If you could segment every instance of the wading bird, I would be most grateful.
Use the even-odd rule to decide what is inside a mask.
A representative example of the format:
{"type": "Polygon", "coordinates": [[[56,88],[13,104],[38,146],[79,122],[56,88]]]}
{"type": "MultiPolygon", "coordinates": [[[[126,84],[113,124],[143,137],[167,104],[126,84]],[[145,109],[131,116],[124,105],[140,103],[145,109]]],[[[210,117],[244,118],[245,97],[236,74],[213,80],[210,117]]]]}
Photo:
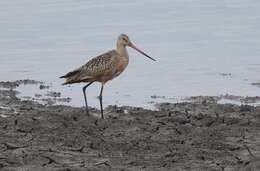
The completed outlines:
{"type": "Polygon", "coordinates": [[[121,34],[117,40],[117,45],[115,50],[111,50],[94,58],[89,61],[84,65],[70,72],[65,75],[60,77],[67,79],[63,85],[84,82],[89,83],[83,87],[83,91],[86,109],[86,113],[89,114],[87,102],[86,92],[86,88],[96,81],[101,83],[101,90],[99,96],[100,105],[101,111],[101,115],[102,119],[104,118],[103,113],[102,95],[104,86],[107,81],[111,80],[121,74],[127,66],[129,61],[129,58],[126,46],[128,46],[132,48],[154,61],[154,59],[139,49],[132,43],[127,35],[121,34]]]}

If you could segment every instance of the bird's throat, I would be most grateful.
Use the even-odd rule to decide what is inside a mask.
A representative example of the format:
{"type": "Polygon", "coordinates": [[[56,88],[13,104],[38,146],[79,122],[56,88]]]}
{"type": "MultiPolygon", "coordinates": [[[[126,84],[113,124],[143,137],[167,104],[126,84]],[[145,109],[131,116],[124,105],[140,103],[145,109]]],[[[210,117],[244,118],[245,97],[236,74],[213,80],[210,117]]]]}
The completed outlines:
{"type": "Polygon", "coordinates": [[[126,47],[122,45],[117,45],[117,50],[116,48],[117,53],[121,56],[128,57],[128,53],[126,47]]]}

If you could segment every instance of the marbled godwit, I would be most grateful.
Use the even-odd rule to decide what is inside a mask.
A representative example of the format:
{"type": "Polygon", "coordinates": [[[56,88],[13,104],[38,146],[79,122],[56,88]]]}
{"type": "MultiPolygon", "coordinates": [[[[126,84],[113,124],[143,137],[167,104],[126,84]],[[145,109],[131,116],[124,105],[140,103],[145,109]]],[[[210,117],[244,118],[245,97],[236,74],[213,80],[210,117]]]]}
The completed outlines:
{"type": "Polygon", "coordinates": [[[88,109],[86,93],[86,88],[96,81],[101,83],[101,90],[99,96],[100,105],[101,111],[101,115],[102,119],[104,118],[103,113],[102,94],[104,85],[107,81],[111,80],[121,74],[128,65],[129,59],[128,53],[126,47],[127,46],[131,47],[150,59],[155,61],[155,60],[139,49],[132,43],[127,35],[121,34],[117,40],[117,46],[115,50],[111,50],[94,58],[89,61],[84,65],[79,68],[68,73],[60,78],[66,78],[66,82],[62,85],[84,82],[89,83],[83,87],[83,91],[86,109],[86,113],[89,114],[88,109]]]}

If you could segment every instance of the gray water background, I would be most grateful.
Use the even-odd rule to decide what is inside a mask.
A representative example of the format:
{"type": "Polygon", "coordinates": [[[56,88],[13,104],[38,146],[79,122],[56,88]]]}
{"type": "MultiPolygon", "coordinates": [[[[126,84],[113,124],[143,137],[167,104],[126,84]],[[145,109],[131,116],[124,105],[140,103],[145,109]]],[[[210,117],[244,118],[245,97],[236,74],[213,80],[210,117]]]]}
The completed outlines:
{"type": "MultiPolygon", "coordinates": [[[[65,73],[78,67],[97,55],[114,48],[117,36],[121,33],[126,33],[136,45],[153,57],[157,59],[157,62],[151,61],[129,48],[130,63],[124,73],[106,85],[104,91],[104,104],[128,105],[149,107],[151,101],[178,101],[185,97],[200,95],[214,95],[229,94],[245,96],[259,96],[260,89],[250,83],[260,81],[260,0],[137,0],[126,1],[122,0],[27,0],[0,0],[0,80],[34,79],[43,81],[51,85],[53,91],[60,91],[63,97],[72,97],[71,105],[83,106],[82,84],[74,85],[70,87],[61,86],[62,80],[57,78],[65,73]],[[165,96],[166,98],[152,99],[153,95],[165,96]],[[227,76],[220,75],[228,72],[227,76]]],[[[89,104],[94,107],[99,105],[97,97],[101,85],[97,83],[88,89],[89,104]]],[[[22,96],[44,93],[36,87],[21,87],[22,96]]]]}

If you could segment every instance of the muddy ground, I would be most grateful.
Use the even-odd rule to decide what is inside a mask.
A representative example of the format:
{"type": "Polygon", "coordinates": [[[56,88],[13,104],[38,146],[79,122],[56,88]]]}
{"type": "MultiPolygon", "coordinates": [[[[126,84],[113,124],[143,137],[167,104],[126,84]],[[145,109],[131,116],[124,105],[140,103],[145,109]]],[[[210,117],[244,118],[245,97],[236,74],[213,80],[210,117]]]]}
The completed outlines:
{"type": "Polygon", "coordinates": [[[240,106],[228,104],[218,104],[210,97],[200,97],[196,101],[174,104],[166,103],[158,104],[158,111],[145,110],[141,108],[109,106],[105,110],[105,120],[98,118],[99,111],[92,108],[88,117],[85,113],[84,108],[80,108],[58,105],[43,105],[36,102],[17,98],[15,89],[17,85],[13,82],[1,82],[0,86],[6,88],[0,90],[0,171],[21,171],[76,170],[83,171],[88,170],[92,171],[111,170],[129,171],[144,170],[172,170],[180,171],[185,170],[208,171],[249,170],[260,170],[260,107],[256,107],[245,105],[240,106]]]}

